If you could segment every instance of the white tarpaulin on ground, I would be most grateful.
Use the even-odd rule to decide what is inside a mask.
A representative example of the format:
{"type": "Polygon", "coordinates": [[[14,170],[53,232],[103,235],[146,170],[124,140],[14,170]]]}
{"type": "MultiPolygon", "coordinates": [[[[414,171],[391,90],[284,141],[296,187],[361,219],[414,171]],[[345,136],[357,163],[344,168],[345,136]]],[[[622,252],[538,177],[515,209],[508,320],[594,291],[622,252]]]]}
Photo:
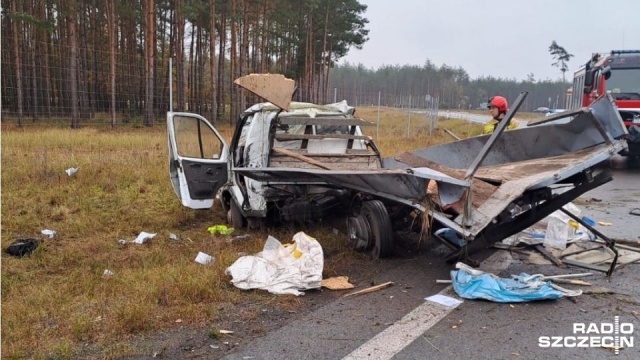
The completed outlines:
{"type": "Polygon", "coordinates": [[[262,252],[253,255],[240,257],[237,261],[226,269],[225,273],[232,276],[231,282],[240,289],[262,289],[274,294],[284,294],[303,295],[302,290],[320,288],[322,279],[323,263],[323,251],[318,241],[303,232],[299,232],[293,236],[293,244],[283,245],[276,239],[269,235],[262,252]]]}

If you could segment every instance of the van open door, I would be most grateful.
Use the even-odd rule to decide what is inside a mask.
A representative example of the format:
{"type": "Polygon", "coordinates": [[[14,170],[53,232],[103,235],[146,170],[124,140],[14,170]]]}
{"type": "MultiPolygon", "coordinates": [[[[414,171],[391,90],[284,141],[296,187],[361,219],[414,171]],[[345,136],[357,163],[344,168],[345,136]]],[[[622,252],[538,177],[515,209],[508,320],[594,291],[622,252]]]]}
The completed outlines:
{"type": "Polygon", "coordinates": [[[183,205],[193,209],[206,209],[212,206],[217,192],[222,185],[226,183],[228,175],[227,171],[228,147],[219,132],[203,117],[195,114],[175,112],[167,112],[167,119],[169,160],[170,178],[173,189],[183,205]]]}

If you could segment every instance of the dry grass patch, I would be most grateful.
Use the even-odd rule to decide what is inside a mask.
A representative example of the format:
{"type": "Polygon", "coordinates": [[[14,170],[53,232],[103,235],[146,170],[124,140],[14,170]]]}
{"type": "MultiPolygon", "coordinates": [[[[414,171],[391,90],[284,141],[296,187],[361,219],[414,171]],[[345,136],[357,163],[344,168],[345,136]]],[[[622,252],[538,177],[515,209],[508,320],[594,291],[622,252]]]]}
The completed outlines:
{"type": "MultiPolygon", "coordinates": [[[[258,304],[241,315],[249,320],[262,303],[293,311],[303,303],[291,296],[275,297],[265,292],[243,292],[232,286],[223,270],[236,260],[240,252],[251,254],[260,251],[269,233],[283,242],[290,242],[295,229],[272,229],[268,232],[251,231],[249,239],[229,242],[229,236],[210,235],[206,230],[208,226],[225,223],[226,216],[218,206],[208,211],[195,211],[183,208],[176,198],[169,181],[166,132],[162,123],[154,128],[93,129],[87,128],[76,130],[48,127],[11,128],[3,124],[2,141],[2,247],[6,248],[16,237],[42,238],[41,229],[55,229],[57,236],[46,240],[29,257],[17,258],[2,254],[2,352],[4,358],[74,358],[83,343],[93,343],[105,358],[118,357],[132,352],[125,342],[132,335],[174,326],[179,318],[182,325],[205,325],[230,315],[233,304],[258,304]],[[156,237],[144,245],[118,244],[117,239],[132,240],[142,231],[157,233],[156,237]],[[213,265],[203,266],[192,261],[200,250],[217,258],[213,265]],[[64,171],[72,166],[78,168],[76,175],[68,176],[64,171]],[[181,240],[169,240],[169,233],[177,234],[181,240]],[[112,271],[114,275],[103,278],[104,269],[112,271]]],[[[384,156],[448,141],[451,137],[436,130],[433,137],[428,137],[428,128],[416,126],[406,138],[406,113],[386,109],[381,118],[379,146],[384,156]]],[[[342,235],[335,236],[332,228],[320,226],[306,231],[321,242],[326,255],[325,276],[340,275],[345,263],[363,256],[350,250],[342,235]]],[[[462,136],[479,132],[478,126],[447,119],[447,127],[462,136]]],[[[358,115],[369,120],[376,119],[375,109],[358,109],[358,115]]],[[[225,125],[219,129],[229,139],[233,129],[225,125]]]]}

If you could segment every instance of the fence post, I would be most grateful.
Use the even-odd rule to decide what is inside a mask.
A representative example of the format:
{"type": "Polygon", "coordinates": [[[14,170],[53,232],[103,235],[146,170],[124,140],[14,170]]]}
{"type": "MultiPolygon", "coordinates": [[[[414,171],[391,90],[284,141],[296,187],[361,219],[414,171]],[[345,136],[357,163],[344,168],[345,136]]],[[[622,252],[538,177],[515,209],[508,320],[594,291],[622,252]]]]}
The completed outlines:
{"type": "Polygon", "coordinates": [[[172,59],[170,56],[169,61],[169,70],[168,74],[169,88],[169,111],[172,112],[173,112],[173,108],[172,91],[172,59]]]}
{"type": "Polygon", "coordinates": [[[379,132],[380,114],[380,104],[381,92],[379,92],[378,97],[378,110],[377,115],[376,132],[376,140],[380,139],[379,138],[379,132]]]}
{"type": "Polygon", "coordinates": [[[412,98],[410,93],[409,97],[408,112],[408,120],[407,137],[411,136],[410,135],[411,119],[411,118],[412,98]]]}

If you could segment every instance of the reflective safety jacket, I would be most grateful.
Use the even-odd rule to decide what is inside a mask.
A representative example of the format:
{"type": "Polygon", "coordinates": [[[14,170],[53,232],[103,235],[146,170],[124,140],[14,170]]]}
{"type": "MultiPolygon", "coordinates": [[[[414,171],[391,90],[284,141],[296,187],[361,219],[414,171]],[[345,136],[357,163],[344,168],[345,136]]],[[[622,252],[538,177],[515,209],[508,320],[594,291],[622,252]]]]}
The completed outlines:
{"type": "MultiPolygon", "coordinates": [[[[498,123],[498,120],[492,119],[485,123],[485,124],[483,128],[483,134],[488,134],[492,133],[495,129],[498,123]]],[[[512,118],[509,124],[506,129],[506,130],[510,130],[518,128],[518,124],[516,120],[512,118]]]]}

